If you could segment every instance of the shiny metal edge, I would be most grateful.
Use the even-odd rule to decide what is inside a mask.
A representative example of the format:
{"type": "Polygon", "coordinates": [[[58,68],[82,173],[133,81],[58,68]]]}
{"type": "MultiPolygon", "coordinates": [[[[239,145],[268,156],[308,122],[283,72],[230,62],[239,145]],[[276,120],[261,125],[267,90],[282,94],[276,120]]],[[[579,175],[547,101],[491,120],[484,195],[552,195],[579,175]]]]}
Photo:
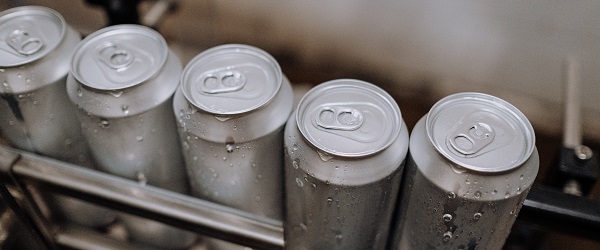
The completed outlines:
{"type": "Polygon", "coordinates": [[[12,174],[18,179],[33,181],[48,187],[48,191],[56,192],[82,199],[94,203],[151,219],[216,238],[259,249],[282,249],[284,245],[283,230],[283,222],[256,215],[221,205],[161,189],[149,186],[143,186],[136,182],[128,180],[34,154],[16,150],[0,144],[0,155],[11,155],[10,151],[15,152],[21,156],[12,166],[12,174]]]}

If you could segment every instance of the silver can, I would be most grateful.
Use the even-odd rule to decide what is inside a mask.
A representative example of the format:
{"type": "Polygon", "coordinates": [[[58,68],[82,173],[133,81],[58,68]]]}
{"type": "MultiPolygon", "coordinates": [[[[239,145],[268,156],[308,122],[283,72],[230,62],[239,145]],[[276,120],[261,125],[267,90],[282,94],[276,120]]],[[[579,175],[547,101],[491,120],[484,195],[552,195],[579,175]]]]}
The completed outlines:
{"type": "Polygon", "coordinates": [[[199,54],[185,67],[181,80],[181,87],[174,98],[174,109],[178,117],[180,134],[189,177],[193,193],[197,197],[267,217],[280,220],[283,218],[283,127],[292,110],[293,96],[290,83],[284,75],[275,59],[266,52],[252,46],[231,44],[215,47],[199,54]]]}
{"type": "Polygon", "coordinates": [[[501,249],[509,233],[521,206],[538,172],[539,164],[533,128],[525,116],[514,106],[496,97],[479,93],[460,93],[446,97],[434,105],[426,116],[417,123],[411,135],[410,153],[406,171],[406,180],[403,184],[402,194],[393,245],[392,249],[501,249]]]}
{"type": "Polygon", "coordinates": [[[383,249],[386,244],[391,220],[398,193],[399,185],[408,148],[408,132],[399,108],[391,96],[381,89],[369,83],[357,80],[343,79],[323,83],[310,90],[301,100],[295,114],[291,116],[286,126],[284,139],[286,207],[285,231],[286,249],[383,249]]]}
{"type": "MultiPolygon", "coordinates": [[[[78,33],[66,23],[60,14],[48,8],[31,6],[15,8],[0,12],[0,130],[14,147],[72,163],[89,168],[94,168],[87,145],[84,140],[77,120],[73,115],[76,110],[68,99],[65,87],[71,55],[74,47],[81,39],[78,33]]],[[[62,195],[52,195],[50,199],[55,200],[56,212],[77,223],[89,226],[103,226],[109,224],[116,216],[108,210],[62,195]]]]}
{"type": "MultiPolygon", "coordinates": [[[[71,101],[79,107],[78,115],[85,138],[90,146],[92,154],[102,171],[137,181],[142,185],[150,185],[181,193],[188,193],[187,181],[172,109],[172,97],[178,86],[182,66],[176,55],[171,52],[162,36],[151,28],[135,25],[118,25],[99,30],[85,38],[76,48],[71,63],[71,72],[67,81],[67,90],[71,101]]],[[[133,240],[161,247],[182,248],[191,245],[195,239],[195,234],[160,223],[128,215],[120,216],[133,240]]]]}

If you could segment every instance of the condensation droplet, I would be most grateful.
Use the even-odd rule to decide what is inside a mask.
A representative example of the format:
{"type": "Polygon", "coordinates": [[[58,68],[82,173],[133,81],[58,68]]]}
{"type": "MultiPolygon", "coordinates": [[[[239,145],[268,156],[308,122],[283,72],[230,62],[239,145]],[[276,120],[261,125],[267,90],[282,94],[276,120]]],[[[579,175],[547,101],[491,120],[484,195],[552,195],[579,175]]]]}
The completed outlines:
{"type": "Polygon", "coordinates": [[[452,199],[456,198],[456,194],[453,192],[449,192],[448,194],[448,198],[452,199]]]}
{"type": "Polygon", "coordinates": [[[465,183],[468,185],[471,183],[470,180],[466,179],[468,180],[465,180],[465,183]]]}
{"type": "Polygon", "coordinates": [[[474,221],[475,220],[477,220],[481,219],[482,215],[481,213],[475,213],[473,216],[474,221]]]}
{"type": "Polygon", "coordinates": [[[326,162],[334,158],[334,157],[328,154],[318,151],[317,152],[319,155],[320,159],[324,162],[326,162]]]}
{"type": "Polygon", "coordinates": [[[68,138],[65,140],[65,145],[68,146],[72,145],[72,140],[68,138]]]}
{"type": "Polygon", "coordinates": [[[311,184],[312,188],[316,188],[318,186],[314,183],[311,184]]]}
{"type": "Polygon", "coordinates": [[[297,158],[293,160],[292,165],[293,165],[294,169],[298,169],[299,167],[299,158],[298,160],[297,158]]]}
{"type": "Polygon", "coordinates": [[[232,153],[234,150],[234,146],[231,144],[226,144],[226,149],[227,153],[232,153]]]}
{"type": "Polygon", "coordinates": [[[330,204],[333,202],[333,198],[329,197],[327,199],[327,203],[330,204]]]}
{"type": "Polygon", "coordinates": [[[453,218],[454,217],[450,214],[444,214],[443,216],[443,220],[446,222],[450,222],[453,218]]]}
{"type": "Polygon", "coordinates": [[[222,160],[225,161],[227,160],[227,157],[222,157],[222,160]]]}
{"type": "Polygon", "coordinates": [[[509,198],[510,197],[510,193],[507,192],[504,197],[507,198],[509,198]]]}
{"type": "Polygon", "coordinates": [[[474,197],[478,199],[481,198],[482,193],[480,191],[476,191],[474,194],[474,197]]]}
{"type": "Polygon", "coordinates": [[[492,190],[491,194],[492,192],[492,195],[496,195],[497,194],[497,190],[492,190]]]}
{"type": "Polygon", "coordinates": [[[443,236],[443,240],[444,242],[448,242],[451,238],[452,240],[452,232],[448,231],[446,232],[445,232],[443,236]]]}
{"type": "Polygon", "coordinates": [[[99,122],[99,126],[103,128],[107,128],[110,127],[110,122],[107,120],[103,119],[99,122]]]}
{"type": "Polygon", "coordinates": [[[228,117],[223,117],[215,116],[216,119],[221,122],[224,122],[232,118],[228,117]]]}
{"type": "Polygon", "coordinates": [[[523,180],[524,178],[524,176],[522,175],[520,175],[520,180],[523,180]]]}
{"type": "Polygon", "coordinates": [[[137,136],[136,139],[136,141],[140,142],[144,140],[144,137],[142,136],[137,136]]]}
{"type": "Polygon", "coordinates": [[[121,109],[125,114],[128,114],[129,112],[129,106],[127,105],[123,105],[122,104],[121,109]]]}
{"type": "Polygon", "coordinates": [[[296,178],[296,183],[299,187],[303,187],[303,182],[298,178],[296,178]]]}
{"type": "Polygon", "coordinates": [[[138,183],[139,183],[143,186],[145,186],[147,183],[147,179],[144,173],[140,172],[138,172],[137,175],[138,183]]]}
{"type": "Polygon", "coordinates": [[[233,127],[233,130],[237,130],[237,126],[235,124],[233,127]]]}

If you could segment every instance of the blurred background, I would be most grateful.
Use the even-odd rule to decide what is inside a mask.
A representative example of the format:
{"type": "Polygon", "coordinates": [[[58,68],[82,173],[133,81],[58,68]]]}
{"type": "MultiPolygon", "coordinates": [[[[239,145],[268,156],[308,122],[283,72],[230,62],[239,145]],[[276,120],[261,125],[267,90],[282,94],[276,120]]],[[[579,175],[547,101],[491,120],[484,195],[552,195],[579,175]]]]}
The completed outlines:
{"type": "MultiPolygon", "coordinates": [[[[279,61],[284,72],[299,92],[325,81],[342,78],[356,78],[376,84],[388,91],[398,102],[410,130],[437,100],[452,93],[467,91],[483,92],[497,96],[508,101],[524,112],[534,126],[541,163],[541,168],[537,182],[542,183],[550,171],[556,167],[556,160],[562,147],[564,94],[569,72],[574,73],[582,93],[577,100],[581,105],[581,123],[583,143],[595,151],[599,149],[600,131],[600,86],[600,15],[600,2],[591,0],[571,1],[445,1],[441,0],[367,1],[349,0],[343,1],[296,1],[236,0],[226,1],[204,0],[149,1],[132,2],[141,23],[151,26],[160,32],[185,65],[193,57],[207,48],[226,43],[242,43],[256,46],[270,53],[279,61]],[[165,13],[152,14],[159,4],[166,4],[165,13]],[[576,71],[568,71],[574,64],[576,71]]],[[[94,0],[0,0],[0,10],[23,5],[38,5],[50,7],[63,15],[67,22],[84,36],[110,24],[116,17],[109,18],[106,9],[120,9],[116,4],[128,1],[94,0]]],[[[541,243],[531,246],[515,243],[511,249],[600,249],[600,242],[572,235],[555,232],[546,232],[541,243]]],[[[600,189],[596,183],[588,194],[596,200],[600,195],[600,189]]],[[[129,12],[120,16],[135,18],[135,13],[129,12]]]]}

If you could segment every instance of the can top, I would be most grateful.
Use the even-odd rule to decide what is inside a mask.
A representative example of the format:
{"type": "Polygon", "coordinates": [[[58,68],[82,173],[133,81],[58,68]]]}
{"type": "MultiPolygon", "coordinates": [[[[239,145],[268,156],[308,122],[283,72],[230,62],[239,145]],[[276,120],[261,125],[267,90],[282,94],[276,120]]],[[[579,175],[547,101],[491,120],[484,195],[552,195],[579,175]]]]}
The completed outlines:
{"type": "Polygon", "coordinates": [[[61,15],[55,11],[49,8],[34,6],[27,6],[23,7],[19,7],[0,12],[0,67],[13,67],[29,63],[39,59],[45,56],[49,53],[62,41],[66,34],[67,24],[61,15]]]}
{"type": "Polygon", "coordinates": [[[281,87],[283,76],[279,65],[274,58],[264,51],[254,47],[245,45],[232,44],[218,46],[202,52],[190,61],[183,71],[181,81],[183,93],[187,100],[198,108],[208,113],[219,115],[233,115],[245,113],[257,109],[270,102],[278,92],[281,87]]]}
{"type": "Polygon", "coordinates": [[[525,116],[516,108],[502,99],[487,94],[467,92],[451,95],[437,102],[431,109],[426,118],[426,128],[429,139],[438,152],[451,161],[464,168],[475,171],[491,173],[511,170],[520,166],[529,158],[535,148],[535,136],[532,126],[525,116]]]}
{"type": "Polygon", "coordinates": [[[328,154],[346,157],[362,157],[371,155],[379,152],[390,146],[397,138],[402,128],[402,121],[400,109],[390,95],[382,89],[372,84],[363,81],[350,79],[339,79],[320,84],[309,91],[300,101],[296,115],[297,125],[301,133],[312,145],[328,154]]]}
{"type": "Polygon", "coordinates": [[[149,28],[138,25],[115,25],[95,32],[87,37],[76,47],[71,64],[71,71],[73,75],[79,82],[88,87],[99,90],[118,90],[132,87],[144,82],[158,74],[167,60],[168,48],[166,41],[159,33],[149,28]]]}

